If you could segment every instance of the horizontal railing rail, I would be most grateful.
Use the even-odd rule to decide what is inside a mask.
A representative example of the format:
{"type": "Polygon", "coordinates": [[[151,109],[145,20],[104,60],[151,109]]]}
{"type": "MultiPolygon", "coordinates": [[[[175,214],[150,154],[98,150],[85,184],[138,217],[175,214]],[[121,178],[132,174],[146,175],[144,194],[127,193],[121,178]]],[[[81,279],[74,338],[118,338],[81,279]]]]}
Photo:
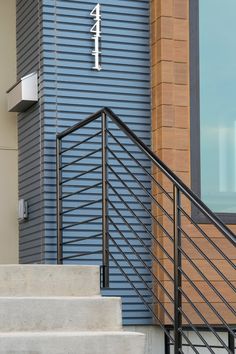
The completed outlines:
{"type": "Polygon", "coordinates": [[[231,354],[234,353],[236,317],[235,302],[235,255],[236,235],[180,180],[122,120],[108,108],[103,109],[57,135],[57,203],[58,263],[69,262],[99,262],[102,267],[102,285],[106,289],[113,280],[111,269],[116,268],[148,309],[153,321],[163,328],[169,349],[173,344],[175,353],[183,352],[189,346],[195,353],[199,353],[199,348],[205,348],[211,353],[220,348],[231,354]],[[192,206],[209,219],[209,225],[198,225],[191,215],[192,206]],[[204,335],[203,330],[208,330],[214,338],[212,344],[204,335]],[[227,339],[221,333],[227,333],[227,339]]]}
{"type": "Polygon", "coordinates": [[[166,176],[171,180],[173,184],[177,186],[195,205],[209,220],[215,224],[224,235],[226,237],[235,245],[236,241],[236,236],[231,231],[202,201],[198,196],[173,173],[162,160],[158,158],[158,156],[153,153],[151,149],[142,142],[137,136],[113,111],[106,107],[93,114],[89,117],[69,128],[61,133],[57,133],[57,139],[59,140],[69,135],[87,125],[101,116],[102,112],[106,114],[116,123],[118,127],[130,137],[150,159],[153,163],[157,165],[166,176]]]}

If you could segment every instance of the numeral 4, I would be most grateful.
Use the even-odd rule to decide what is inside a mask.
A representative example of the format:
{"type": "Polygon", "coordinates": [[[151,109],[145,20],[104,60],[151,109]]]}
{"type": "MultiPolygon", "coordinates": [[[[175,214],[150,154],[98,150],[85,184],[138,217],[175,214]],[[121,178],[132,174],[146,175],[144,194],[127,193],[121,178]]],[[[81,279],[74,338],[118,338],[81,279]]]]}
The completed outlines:
{"type": "Polygon", "coordinates": [[[94,33],[98,36],[100,36],[101,33],[100,28],[100,21],[97,21],[90,30],[90,32],[94,33]]]}
{"type": "Polygon", "coordinates": [[[101,8],[100,4],[97,4],[94,9],[90,12],[90,15],[95,17],[96,20],[99,20],[100,16],[100,8],[101,8]]]}

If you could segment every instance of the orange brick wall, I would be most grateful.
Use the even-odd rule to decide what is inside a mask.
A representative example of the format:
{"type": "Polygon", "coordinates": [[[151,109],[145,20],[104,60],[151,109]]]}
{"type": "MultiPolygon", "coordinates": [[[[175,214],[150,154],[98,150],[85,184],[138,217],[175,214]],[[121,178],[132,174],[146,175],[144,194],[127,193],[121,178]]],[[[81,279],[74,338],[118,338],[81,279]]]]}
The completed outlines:
{"type": "Polygon", "coordinates": [[[189,184],[190,170],[190,160],[189,103],[189,87],[188,22],[188,0],[152,0],[152,7],[151,25],[152,35],[152,113],[153,149],[168,165],[175,172],[189,184]]]}
{"type": "MultiPolygon", "coordinates": [[[[151,26],[152,80],[151,84],[152,92],[152,149],[189,187],[191,182],[190,146],[189,67],[189,0],[151,0],[151,26]]],[[[215,272],[209,264],[183,235],[183,248],[213,284],[219,292],[223,293],[228,302],[235,306],[236,298],[229,286],[215,272]]],[[[218,266],[224,275],[236,285],[236,275],[229,264],[223,260],[221,256],[187,219],[183,217],[182,221],[184,231],[188,233],[199,247],[208,255],[212,262],[218,266]]],[[[184,259],[183,264],[188,274],[196,285],[209,300],[213,302],[214,306],[226,320],[236,324],[236,320],[229,308],[225,306],[217,295],[211,290],[188,262],[184,259]]],[[[219,320],[209,309],[202,298],[185,280],[183,284],[187,294],[195,304],[206,316],[207,320],[214,324],[220,324],[219,320]]],[[[235,263],[236,255],[229,242],[224,239],[215,228],[208,225],[200,225],[215,243],[224,250],[235,263]]],[[[166,248],[169,254],[173,257],[173,245],[158,225],[154,222],[153,229],[160,244],[166,248]]],[[[173,274],[173,266],[159,246],[154,243],[153,250],[169,273],[173,274]]],[[[157,186],[153,185],[153,194],[171,215],[172,213],[172,205],[157,186]]],[[[173,227],[159,208],[153,205],[153,211],[157,220],[173,235],[173,227]]],[[[173,296],[173,288],[162,268],[156,262],[152,267],[157,275],[173,296]]],[[[168,192],[172,194],[172,185],[157,169],[153,167],[153,175],[168,192]]],[[[173,315],[173,309],[167,296],[161,291],[159,286],[153,286],[158,297],[173,315]]],[[[188,303],[186,299],[183,299],[185,311],[196,324],[202,324],[202,322],[188,303]]],[[[156,306],[159,316],[168,323],[171,322],[164,314],[160,306],[156,306]]],[[[182,201],[186,211],[191,214],[190,204],[184,197],[182,201]]],[[[236,227],[232,226],[232,230],[236,231],[236,227]]]]}

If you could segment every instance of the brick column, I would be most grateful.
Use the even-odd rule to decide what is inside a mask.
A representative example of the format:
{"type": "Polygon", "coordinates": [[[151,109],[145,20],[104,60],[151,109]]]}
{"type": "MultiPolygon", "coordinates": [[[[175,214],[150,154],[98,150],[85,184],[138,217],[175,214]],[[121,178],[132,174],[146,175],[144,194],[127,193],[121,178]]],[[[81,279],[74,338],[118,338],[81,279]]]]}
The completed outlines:
{"type": "Polygon", "coordinates": [[[152,50],[152,145],[153,149],[164,162],[189,185],[190,165],[190,158],[189,107],[189,32],[188,9],[188,0],[152,0],[151,16],[152,50]]]}
{"type": "MultiPolygon", "coordinates": [[[[151,0],[151,48],[152,56],[151,67],[152,79],[151,83],[152,91],[152,149],[166,164],[175,173],[188,185],[190,185],[190,113],[189,56],[189,0],[151,0]]],[[[182,232],[183,248],[188,255],[227,300],[234,306],[235,298],[231,289],[213,269],[209,262],[191,245],[182,232]]],[[[235,280],[235,272],[232,276],[232,267],[220,257],[218,253],[187,218],[182,218],[182,225],[185,231],[229,280],[235,280]]],[[[207,285],[187,260],[183,260],[184,269],[196,285],[209,300],[213,302],[215,307],[229,323],[235,323],[235,319],[232,314],[212,290],[207,285]]],[[[161,248],[160,244],[173,258],[173,244],[166,233],[157,223],[153,221],[153,231],[159,244],[153,242],[153,251],[167,271],[173,276],[173,265],[161,248]]],[[[220,324],[219,318],[213,314],[202,298],[186,280],[183,285],[186,292],[196,306],[212,324],[220,324]]],[[[199,225],[205,232],[231,259],[235,261],[235,255],[231,253],[232,247],[213,225],[199,225]]],[[[153,183],[153,194],[157,200],[169,214],[173,215],[173,205],[158,186],[153,183]]],[[[165,216],[164,212],[153,203],[153,212],[156,218],[168,233],[173,237],[173,226],[170,220],[165,216]]],[[[162,281],[164,286],[173,297],[173,286],[167,275],[157,261],[152,265],[156,276],[162,281]]],[[[166,191],[172,195],[173,185],[157,169],[153,167],[153,175],[166,191]]],[[[173,306],[168,298],[158,285],[154,285],[154,289],[159,299],[173,316],[173,306]]],[[[185,299],[184,304],[184,310],[195,324],[202,324],[201,320],[189,303],[185,299]]],[[[164,313],[162,307],[157,304],[156,311],[163,322],[170,323],[170,319],[164,313]]],[[[184,210],[191,216],[191,206],[185,197],[182,198],[184,210]]],[[[235,226],[231,227],[235,231],[235,226]]]]}
{"type": "MultiPolygon", "coordinates": [[[[189,39],[188,0],[151,0],[151,21],[152,71],[152,147],[153,151],[182,179],[189,185],[190,179],[190,141],[189,118],[189,39]]],[[[153,229],[158,240],[165,248],[172,257],[173,255],[172,246],[170,241],[158,225],[154,222],[153,229]]],[[[172,204],[159,188],[153,184],[153,193],[162,206],[172,215],[172,204]]],[[[165,228],[172,236],[172,227],[171,223],[158,207],[153,206],[153,211],[157,219],[165,228]]],[[[173,275],[173,268],[166,255],[162,252],[160,247],[156,245],[153,250],[169,273],[173,275]]],[[[154,167],[153,172],[154,176],[159,182],[168,192],[172,193],[172,184],[154,167]]],[[[158,277],[169,290],[172,294],[172,287],[167,276],[160,267],[156,263],[154,270],[158,277]]],[[[168,300],[165,295],[158,285],[155,290],[159,299],[164,303],[168,300]]],[[[170,321],[164,314],[160,306],[155,307],[162,319],[169,323],[170,321]]],[[[170,313],[174,313],[170,305],[164,305],[170,309],[170,313]]]]}

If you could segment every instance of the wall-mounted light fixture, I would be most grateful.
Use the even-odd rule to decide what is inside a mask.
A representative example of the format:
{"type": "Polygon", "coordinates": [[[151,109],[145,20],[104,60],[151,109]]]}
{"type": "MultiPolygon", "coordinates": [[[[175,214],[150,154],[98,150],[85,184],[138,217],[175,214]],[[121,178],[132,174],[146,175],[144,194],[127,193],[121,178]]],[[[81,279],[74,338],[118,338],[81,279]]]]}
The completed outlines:
{"type": "Polygon", "coordinates": [[[38,101],[38,84],[37,73],[35,72],[23,77],[14,85],[7,91],[8,105],[8,111],[11,112],[22,112],[26,110],[36,102],[38,101]]]}

